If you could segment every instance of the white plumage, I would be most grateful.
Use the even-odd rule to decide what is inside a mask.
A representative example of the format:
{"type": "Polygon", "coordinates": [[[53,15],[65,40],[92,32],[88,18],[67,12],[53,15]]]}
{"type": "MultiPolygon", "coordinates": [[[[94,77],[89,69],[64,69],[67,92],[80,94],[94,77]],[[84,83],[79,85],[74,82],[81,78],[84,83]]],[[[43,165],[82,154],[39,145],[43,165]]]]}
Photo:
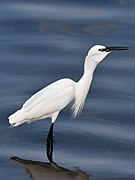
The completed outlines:
{"type": "Polygon", "coordinates": [[[60,110],[64,108],[72,99],[73,101],[75,91],[74,89],[75,85],[74,81],[65,78],[57,81],[49,85],[35,94],[29,99],[25,102],[22,108],[9,117],[9,123],[14,125],[13,126],[15,127],[25,122],[29,122],[46,118],[52,118],[52,122],[54,122],[56,119],[58,115],[60,110]]]}
{"type": "Polygon", "coordinates": [[[102,61],[105,57],[108,54],[113,50],[125,50],[128,48],[118,47],[112,47],[114,48],[107,47],[100,45],[95,45],[89,50],[88,54],[85,59],[84,69],[84,73],[80,80],[78,82],[74,82],[73,80],[66,78],[57,81],[49,85],[41,90],[35,94],[25,102],[20,110],[9,116],[9,122],[13,128],[14,127],[15,127],[22,124],[26,122],[29,123],[33,121],[47,118],[51,118],[52,119],[52,123],[54,123],[57,118],[60,111],[64,108],[73,100],[74,100],[73,109],[72,107],[74,116],[77,116],[81,111],[84,105],[91,83],[94,71],[98,63],[102,61]]]}

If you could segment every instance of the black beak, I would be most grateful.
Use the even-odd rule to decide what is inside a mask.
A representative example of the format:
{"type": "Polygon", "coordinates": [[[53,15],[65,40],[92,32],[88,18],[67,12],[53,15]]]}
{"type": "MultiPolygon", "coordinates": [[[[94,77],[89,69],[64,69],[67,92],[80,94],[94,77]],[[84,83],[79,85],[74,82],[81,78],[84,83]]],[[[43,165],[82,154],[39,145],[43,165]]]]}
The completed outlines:
{"type": "Polygon", "coordinates": [[[117,51],[124,50],[128,50],[128,47],[108,47],[101,49],[101,52],[106,52],[117,51]]]}

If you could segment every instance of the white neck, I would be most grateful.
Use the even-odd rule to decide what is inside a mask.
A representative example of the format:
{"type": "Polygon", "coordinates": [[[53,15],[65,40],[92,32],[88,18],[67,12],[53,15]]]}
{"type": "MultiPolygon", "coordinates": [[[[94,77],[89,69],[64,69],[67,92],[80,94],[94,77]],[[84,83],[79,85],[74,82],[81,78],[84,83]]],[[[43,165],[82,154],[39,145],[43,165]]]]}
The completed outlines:
{"type": "Polygon", "coordinates": [[[78,81],[76,85],[75,98],[75,102],[73,106],[74,112],[75,117],[82,109],[87,95],[91,84],[94,71],[98,63],[97,63],[92,59],[91,59],[87,56],[85,60],[84,69],[84,73],[80,80],[78,81]]]}
{"type": "Polygon", "coordinates": [[[80,89],[82,86],[82,89],[84,84],[85,86],[86,90],[87,88],[86,87],[88,87],[89,89],[92,80],[94,71],[98,63],[96,62],[91,58],[91,59],[87,56],[85,60],[84,67],[84,71],[83,75],[79,81],[78,82],[78,83],[80,87],[79,87],[80,89]]]}
{"type": "Polygon", "coordinates": [[[83,76],[93,76],[94,71],[98,63],[99,62],[95,62],[93,58],[91,58],[88,56],[87,55],[85,60],[84,67],[84,72],[83,76]]]}

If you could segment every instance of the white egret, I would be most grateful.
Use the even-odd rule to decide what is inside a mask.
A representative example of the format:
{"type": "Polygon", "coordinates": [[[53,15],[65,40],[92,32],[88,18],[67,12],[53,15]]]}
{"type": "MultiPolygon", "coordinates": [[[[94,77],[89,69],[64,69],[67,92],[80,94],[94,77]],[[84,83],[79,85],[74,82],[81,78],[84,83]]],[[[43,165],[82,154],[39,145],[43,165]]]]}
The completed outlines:
{"type": "Polygon", "coordinates": [[[58,80],[44,88],[35,94],[26,101],[23,105],[21,109],[17,111],[13,114],[9,116],[9,123],[10,123],[12,127],[16,127],[26,122],[29,123],[33,121],[49,118],[51,118],[53,123],[55,122],[58,116],[60,111],[64,108],[73,100],[74,100],[73,108],[73,112],[74,116],[75,116],[80,113],[84,105],[85,100],[89,90],[92,80],[94,71],[96,67],[111,51],[116,50],[126,50],[129,48],[125,47],[107,47],[100,45],[95,45],[89,50],[87,55],[85,59],[83,76],[81,78],[78,82],[74,82],[73,80],[66,78],[58,80]]]}
{"type": "MultiPolygon", "coordinates": [[[[33,121],[49,118],[51,118],[51,125],[50,130],[48,135],[47,144],[51,143],[48,142],[53,140],[49,138],[52,137],[53,129],[54,122],[55,122],[58,116],[60,111],[64,108],[74,99],[74,103],[72,108],[74,116],[77,116],[81,111],[84,105],[85,100],[89,90],[92,80],[94,71],[96,67],[111,51],[116,50],[126,50],[129,48],[125,47],[107,47],[100,45],[95,45],[89,50],[87,55],[85,59],[84,68],[84,72],[81,78],[78,82],[76,82],[70,79],[66,78],[58,80],[44,88],[35,94],[24,103],[21,109],[17,111],[13,114],[9,116],[9,123],[10,123],[12,127],[16,127],[26,122],[29,123],[33,121]]],[[[50,144],[48,147],[48,154],[53,144],[52,142],[50,148],[50,144]]],[[[51,150],[50,154],[53,151],[51,150]]]]}

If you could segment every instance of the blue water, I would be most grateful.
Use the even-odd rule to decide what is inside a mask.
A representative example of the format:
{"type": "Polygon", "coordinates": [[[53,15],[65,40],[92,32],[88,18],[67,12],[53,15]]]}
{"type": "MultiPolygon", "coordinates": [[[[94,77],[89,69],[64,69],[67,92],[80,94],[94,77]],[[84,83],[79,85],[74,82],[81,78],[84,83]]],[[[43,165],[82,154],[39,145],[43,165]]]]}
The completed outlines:
{"type": "Polygon", "coordinates": [[[7,0],[0,0],[0,102],[1,100],[0,113],[0,179],[6,180],[10,179],[17,180],[19,179],[24,180],[31,179],[40,180],[44,179],[49,180],[55,179],[72,180],[78,179],[85,180],[122,180],[135,179],[135,80],[134,82],[135,73],[135,0],[92,0],[88,1],[78,0],[71,1],[65,0],[61,1],[49,0],[15,0],[11,1],[7,0]],[[131,48],[127,51],[115,52],[109,55],[96,69],[92,85],[83,111],[81,115],[75,119],[71,118],[70,105],[61,112],[54,128],[54,161],[61,167],[57,168],[49,164],[45,152],[45,142],[50,124],[49,120],[36,122],[29,125],[25,124],[13,129],[9,128],[7,117],[12,113],[21,107],[24,102],[33,94],[50,83],[58,79],[65,77],[69,77],[76,81],[80,78],[83,72],[83,62],[88,50],[95,44],[102,44],[108,46],[127,46],[131,48]],[[19,158],[9,159],[15,156],[19,158]]]}

